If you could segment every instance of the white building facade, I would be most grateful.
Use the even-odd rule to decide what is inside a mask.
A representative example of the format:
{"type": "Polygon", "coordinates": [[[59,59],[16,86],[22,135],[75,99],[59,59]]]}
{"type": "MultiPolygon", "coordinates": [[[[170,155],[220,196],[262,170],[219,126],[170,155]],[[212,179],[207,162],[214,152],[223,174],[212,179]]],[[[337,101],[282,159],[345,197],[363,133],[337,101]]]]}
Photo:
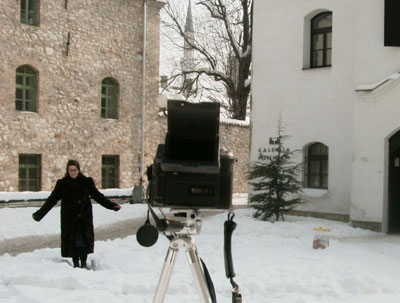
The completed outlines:
{"type": "Polygon", "coordinates": [[[323,217],[350,220],[355,225],[390,233],[400,231],[400,28],[400,1],[390,0],[264,0],[254,2],[253,83],[252,132],[251,161],[257,161],[260,153],[269,153],[269,138],[276,137],[278,121],[280,117],[285,127],[285,134],[290,136],[285,146],[300,151],[295,161],[304,163],[304,171],[301,177],[304,187],[302,195],[306,202],[296,210],[323,217]]]}

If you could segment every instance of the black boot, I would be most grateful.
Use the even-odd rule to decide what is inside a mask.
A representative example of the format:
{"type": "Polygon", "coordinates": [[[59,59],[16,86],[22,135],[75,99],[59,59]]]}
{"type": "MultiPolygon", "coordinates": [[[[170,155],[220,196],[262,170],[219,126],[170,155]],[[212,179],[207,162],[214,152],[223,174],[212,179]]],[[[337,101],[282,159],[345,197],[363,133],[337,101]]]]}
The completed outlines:
{"type": "Polygon", "coordinates": [[[73,256],[72,261],[73,259],[73,267],[75,268],[80,267],[79,260],[79,256],[73,256]]]}
{"type": "Polygon", "coordinates": [[[80,256],[81,264],[81,268],[85,268],[88,269],[87,264],[87,255],[86,253],[82,253],[80,256]]]}

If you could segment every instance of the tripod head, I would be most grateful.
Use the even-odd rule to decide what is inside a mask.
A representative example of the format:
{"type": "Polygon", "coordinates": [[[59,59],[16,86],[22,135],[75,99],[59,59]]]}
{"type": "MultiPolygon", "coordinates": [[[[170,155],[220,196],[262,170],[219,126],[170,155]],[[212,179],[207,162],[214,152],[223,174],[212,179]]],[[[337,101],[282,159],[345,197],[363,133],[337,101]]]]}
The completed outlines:
{"type": "Polygon", "coordinates": [[[202,220],[201,215],[199,211],[194,209],[172,209],[170,213],[164,214],[165,218],[158,221],[160,222],[156,222],[157,228],[160,232],[164,232],[168,236],[189,236],[196,235],[200,233],[202,224],[202,220]]]}
{"type": "Polygon", "coordinates": [[[141,227],[139,229],[137,233],[137,240],[140,245],[147,247],[154,245],[157,241],[159,232],[163,233],[169,240],[179,237],[188,237],[196,235],[200,233],[202,225],[202,217],[199,211],[195,209],[172,209],[170,213],[166,213],[160,209],[163,217],[160,219],[149,204],[148,217],[146,223],[141,227]],[[149,215],[150,212],[152,216],[156,226],[151,225],[149,215]]]}

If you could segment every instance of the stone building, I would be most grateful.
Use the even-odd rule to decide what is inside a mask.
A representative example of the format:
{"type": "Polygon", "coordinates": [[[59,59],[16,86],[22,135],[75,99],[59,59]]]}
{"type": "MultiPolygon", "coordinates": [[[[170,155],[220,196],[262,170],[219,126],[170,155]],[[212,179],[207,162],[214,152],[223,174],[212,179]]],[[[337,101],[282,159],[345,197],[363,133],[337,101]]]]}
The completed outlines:
{"type": "MultiPolygon", "coordinates": [[[[56,180],[64,175],[67,159],[75,159],[79,161],[84,174],[92,176],[99,188],[130,188],[140,183],[141,169],[142,77],[144,0],[82,0],[28,1],[2,0],[0,5],[0,166],[2,173],[0,177],[0,191],[50,191],[54,186],[56,180]]],[[[152,163],[157,145],[163,141],[166,129],[166,118],[159,116],[157,102],[159,79],[159,13],[164,3],[154,0],[147,0],[145,113],[144,167],[152,163]]],[[[221,125],[221,146],[233,151],[238,159],[235,169],[235,192],[247,192],[247,170],[249,141],[248,126],[227,122],[221,125]]]]}
{"type": "Polygon", "coordinates": [[[257,160],[260,151],[268,154],[270,137],[276,137],[276,124],[281,116],[286,128],[286,134],[291,136],[287,146],[292,150],[301,150],[296,161],[304,163],[304,171],[301,177],[304,187],[301,194],[306,203],[296,209],[307,214],[350,221],[355,225],[385,232],[394,233],[400,231],[400,80],[400,35],[400,2],[396,0],[266,0],[254,2],[253,95],[251,160],[257,160]]]}
{"type": "MultiPolygon", "coordinates": [[[[142,78],[144,0],[82,0],[28,1],[2,0],[0,4],[0,156],[0,191],[50,190],[57,179],[63,176],[67,160],[71,158],[79,160],[84,173],[93,177],[100,188],[113,187],[128,188],[139,182],[140,173],[142,78]]],[[[156,97],[158,93],[159,42],[159,12],[163,4],[155,0],[147,0],[146,116],[157,116],[156,97]]],[[[154,121],[147,120],[145,127],[147,136],[157,135],[161,126],[154,121]]],[[[151,159],[152,143],[146,141],[145,148],[147,156],[151,159]]]]}

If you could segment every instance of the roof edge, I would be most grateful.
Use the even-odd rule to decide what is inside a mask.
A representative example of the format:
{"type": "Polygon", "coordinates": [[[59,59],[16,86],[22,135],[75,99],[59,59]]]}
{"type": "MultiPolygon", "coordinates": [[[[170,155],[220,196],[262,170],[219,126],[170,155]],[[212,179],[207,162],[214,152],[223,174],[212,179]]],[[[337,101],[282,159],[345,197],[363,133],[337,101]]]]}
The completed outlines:
{"type": "Polygon", "coordinates": [[[355,92],[370,92],[375,90],[380,87],[386,83],[391,81],[398,80],[400,77],[400,72],[396,72],[375,83],[371,84],[364,84],[356,86],[355,92]]]}

